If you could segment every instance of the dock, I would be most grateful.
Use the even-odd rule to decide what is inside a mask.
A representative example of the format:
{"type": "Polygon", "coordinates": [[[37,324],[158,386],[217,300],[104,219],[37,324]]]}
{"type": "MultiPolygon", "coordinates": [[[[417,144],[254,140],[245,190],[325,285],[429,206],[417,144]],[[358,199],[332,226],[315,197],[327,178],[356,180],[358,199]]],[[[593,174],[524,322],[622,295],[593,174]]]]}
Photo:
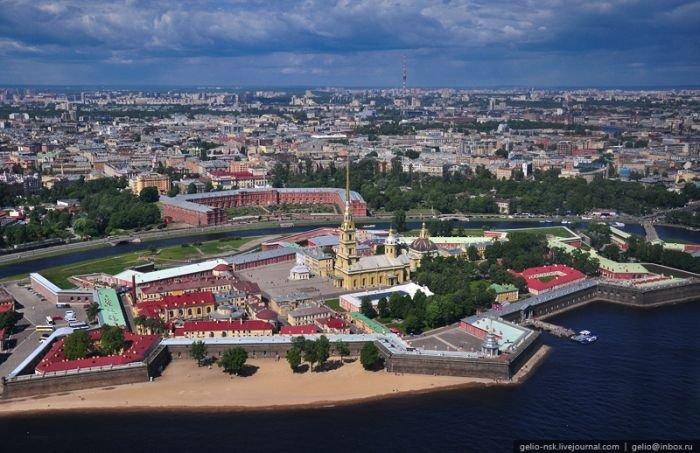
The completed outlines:
{"type": "Polygon", "coordinates": [[[531,327],[540,330],[545,331],[555,336],[565,338],[569,338],[575,335],[577,333],[570,329],[564,327],[549,323],[539,320],[530,318],[523,322],[522,325],[526,327],[531,327]]]}

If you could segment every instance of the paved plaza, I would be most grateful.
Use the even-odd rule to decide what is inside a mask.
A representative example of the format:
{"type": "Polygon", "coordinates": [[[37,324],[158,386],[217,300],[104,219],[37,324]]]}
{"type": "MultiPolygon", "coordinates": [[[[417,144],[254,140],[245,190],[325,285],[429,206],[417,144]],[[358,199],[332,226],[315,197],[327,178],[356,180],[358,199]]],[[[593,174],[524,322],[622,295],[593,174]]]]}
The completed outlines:
{"type": "Polygon", "coordinates": [[[289,280],[289,271],[295,264],[294,260],[236,272],[240,276],[245,279],[257,283],[266,297],[271,298],[293,294],[306,293],[313,299],[320,300],[331,299],[349,291],[333,287],[330,278],[324,277],[313,277],[307,280],[289,280]]]}
{"type": "Polygon", "coordinates": [[[456,325],[450,326],[434,330],[418,336],[404,338],[410,345],[427,350],[473,352],[478,352],[481,346],[482,340],[462,330],[456,325]]]}

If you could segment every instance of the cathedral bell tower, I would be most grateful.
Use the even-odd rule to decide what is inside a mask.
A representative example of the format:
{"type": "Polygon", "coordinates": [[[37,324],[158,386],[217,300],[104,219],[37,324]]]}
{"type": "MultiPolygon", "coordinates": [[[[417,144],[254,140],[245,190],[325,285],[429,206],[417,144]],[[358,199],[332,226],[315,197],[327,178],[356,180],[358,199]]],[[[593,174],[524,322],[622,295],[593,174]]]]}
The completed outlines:
{"type": "Polygon", "coordinates": [[[350,161],[348,157],[346,168],[346,185],[345,194],[346,198],[344,218],[340,228],[339,243],[336,256],[335,269],[347,273],[352,265],[358,262],[356,238],[356,228],[352,216],[350,196],[350,161]]]}

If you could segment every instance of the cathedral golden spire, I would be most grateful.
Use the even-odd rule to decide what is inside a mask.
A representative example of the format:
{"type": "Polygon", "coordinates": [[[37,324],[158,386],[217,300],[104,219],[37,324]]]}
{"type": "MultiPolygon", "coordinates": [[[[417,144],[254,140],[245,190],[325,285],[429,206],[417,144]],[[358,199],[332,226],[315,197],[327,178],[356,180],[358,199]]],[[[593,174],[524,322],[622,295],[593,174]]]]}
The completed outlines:
{"type": "Polygon", "coordinates": [[[348,153],[346,164],[346,194],[345,213],[344,218],[345,222],[351,222],[352,220],[351,212],[350,183],[350,158],[348,153]]]}

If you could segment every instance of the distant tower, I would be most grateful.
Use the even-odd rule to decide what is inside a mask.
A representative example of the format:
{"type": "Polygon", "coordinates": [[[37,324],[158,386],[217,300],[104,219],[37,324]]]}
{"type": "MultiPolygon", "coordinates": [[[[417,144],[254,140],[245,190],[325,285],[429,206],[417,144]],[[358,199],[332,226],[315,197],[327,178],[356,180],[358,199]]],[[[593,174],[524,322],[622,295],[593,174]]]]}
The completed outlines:
{"type": "Polygon", "coordinates": [[[402,95],[405,96],[407,91],[406,87],[407,77],[407,68],[405,56],[404,56],[402,68],[402,95]]]}

